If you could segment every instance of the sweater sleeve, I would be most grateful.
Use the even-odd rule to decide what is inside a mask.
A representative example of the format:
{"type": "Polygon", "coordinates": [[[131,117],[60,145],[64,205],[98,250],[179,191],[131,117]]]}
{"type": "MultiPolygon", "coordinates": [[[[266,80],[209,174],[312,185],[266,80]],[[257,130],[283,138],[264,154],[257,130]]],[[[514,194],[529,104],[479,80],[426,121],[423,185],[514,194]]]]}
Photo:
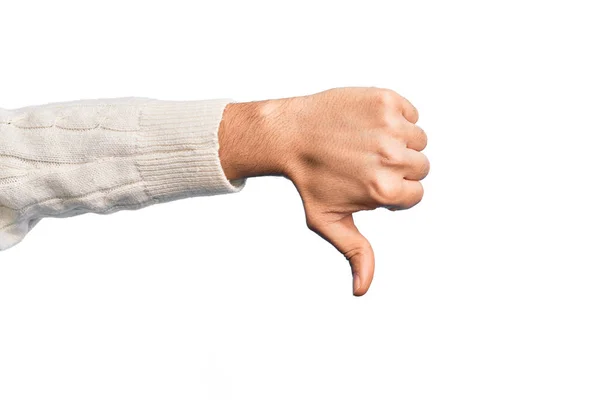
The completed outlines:
{"type": "Polygon", "coordinates": [[[43,217],[69,217],[89,212],[107,214],[126,209],[133,210],[157,203],[195,196],[204,196],[238,192],[245,186],[246,179],[227,180],[219,159],[218,131],[225,106],[232,101],[225,99],[194,101],[167,101],[137,97],[108,99],[84,100],[27,107],[13,110],[0,110],[0,250],[8,249],[21,241],[43,217]]]}

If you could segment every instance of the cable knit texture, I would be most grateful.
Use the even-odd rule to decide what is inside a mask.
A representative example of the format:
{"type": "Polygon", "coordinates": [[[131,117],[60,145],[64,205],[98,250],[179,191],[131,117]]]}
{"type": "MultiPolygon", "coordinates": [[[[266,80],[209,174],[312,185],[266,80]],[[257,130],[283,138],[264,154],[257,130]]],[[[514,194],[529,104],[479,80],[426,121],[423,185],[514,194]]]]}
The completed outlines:
{"type": "Polygon", "coordinates": [[[203,196],[239,192],[246,185],[246,178],[231,181],[226,178],[219,159],[218,130],[225,106],[232,101],[227,99],[192,101],[166,101],[144,98],[133,97],[109,99],[84,100],[27,107],[13,110],[0,109],[0,250],[8,249],[21,241],[43,217],[68,217],[89,212],[106,214],[125,209],[133,210],[157,203],[195,196],[203,196]]]}

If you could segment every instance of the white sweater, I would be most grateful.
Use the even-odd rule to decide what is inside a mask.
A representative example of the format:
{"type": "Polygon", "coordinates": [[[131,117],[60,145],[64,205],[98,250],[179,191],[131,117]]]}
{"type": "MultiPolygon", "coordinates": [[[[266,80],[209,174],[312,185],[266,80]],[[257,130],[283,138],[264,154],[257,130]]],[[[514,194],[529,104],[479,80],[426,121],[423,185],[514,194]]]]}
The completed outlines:
{"type": "Polygon", "coordinates": [[[11,110],[0,109],[0,250],[8,249],[21,241],[43,217],[69,217],[89,212],[106,214],[125,209],[136,209],[157,203],[188,197],[239,192],[245,185],[247,178],[229,181],[224,174],[219,157],[218,130],[225,106],[232,101],[225,99],[194,101],[168,101],[134,97],[54,103],[11,110]]]}

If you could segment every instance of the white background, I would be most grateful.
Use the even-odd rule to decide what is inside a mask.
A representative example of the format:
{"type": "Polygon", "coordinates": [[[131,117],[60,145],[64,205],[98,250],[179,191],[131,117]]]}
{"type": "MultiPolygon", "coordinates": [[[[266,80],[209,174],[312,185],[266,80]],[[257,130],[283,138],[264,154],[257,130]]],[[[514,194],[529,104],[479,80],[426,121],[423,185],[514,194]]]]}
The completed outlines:
{"type": "Polygon", "coordinates": [[[201,1],[2,2],[0,18],[0,107],[9,108],[86,98],[138,96],[177,100],[228,97],[241,101],[307,94],[338,86],[375,86],[392,88],[416,104],[430,141],[426,153],[432,162],[423,202],[411,210],[393,213],[383,209],[355,214],[357,225],[374,246],[377,267],[372,289],[362,298],[352,297],[350,268],[342,255],[306,227],[300,198],[291,182],[278,177],[250,178],[243,193],[181,200],[134,211],[43,220],[21,243],[0,255],[0,399],[580,399],[600,398],[600,288],[598,162],[600,93],[599,26],[595,2],[511,1],[280,2],[276,1],[201,1]]]}

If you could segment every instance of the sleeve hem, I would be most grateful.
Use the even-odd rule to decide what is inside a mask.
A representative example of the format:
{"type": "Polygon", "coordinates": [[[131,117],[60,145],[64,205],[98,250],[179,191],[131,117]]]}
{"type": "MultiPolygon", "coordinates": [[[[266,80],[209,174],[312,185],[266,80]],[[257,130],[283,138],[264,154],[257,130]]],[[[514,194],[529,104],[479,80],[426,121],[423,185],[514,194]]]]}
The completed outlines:
{"type": "Polygon", "coordinates": [[[245,186],[247,178],[228,180],[222,167],[219,156],[218,130],[226,105],[233,102],[230,98],[198,101],[167,101],[157,100],[149,102],[142,108],[140,116],[140,134],[137,145],[136,163],[150,198],[160,201],[166,201],[185,197],[213,195],[240,192],[245,186]]]}

